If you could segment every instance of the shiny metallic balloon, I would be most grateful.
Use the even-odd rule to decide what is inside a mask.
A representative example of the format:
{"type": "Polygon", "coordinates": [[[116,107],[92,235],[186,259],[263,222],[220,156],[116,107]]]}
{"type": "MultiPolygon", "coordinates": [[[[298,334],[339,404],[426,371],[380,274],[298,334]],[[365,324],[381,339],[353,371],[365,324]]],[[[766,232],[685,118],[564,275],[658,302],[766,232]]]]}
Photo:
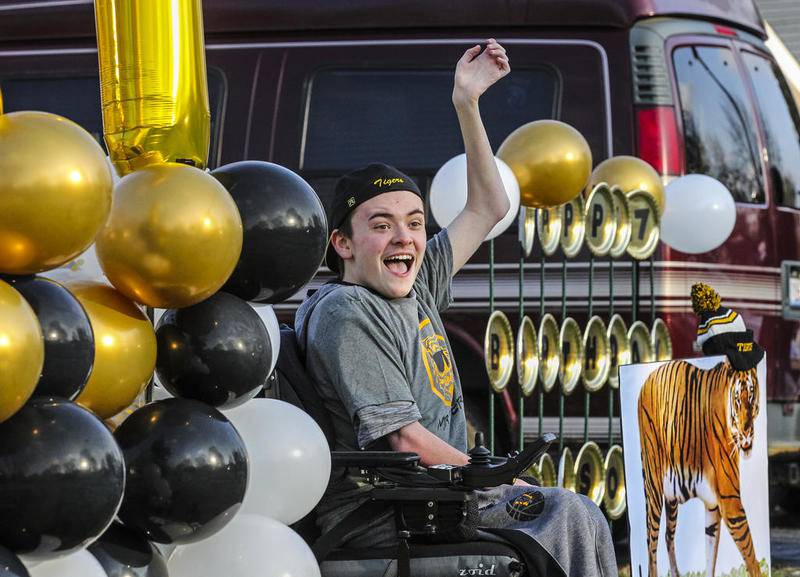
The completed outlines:
{"type": "Polygon", "coordinates": [[[619,186],[626,194],[635,190],[643,190],[650,193],[655,199],[661,213],[664,211],[664,186],[658,173],[650,164],[639,158],[631,156],[616,156],[603,161],[592,172],[589,184],[592,188],[600,183],[606,183],[610,186],[619,186]]]}
{"type": "Polygon", "coordinates": [[[542,388],[543,392],[549,392],[553,387],[559,375],[561,358],[561,344],[558,325],[552,314],[548,313],[541,318],[538,334],[539,368],[539,375],[542,382],[542,388]]]}
{"type": "Polygon", "coordinates": [[[669,329],[665,322],[661,319],[657,317],[651,329],[651,343],[655,361],[668,361],[673,359],[673,347],[669,329]]]}
{"type": "Polygon", "coordinates": [[[609,256],[613,258],[618,258],[626,253],[631,237],[631,219],[630,206],[627,198],[624,192],[618,187],[615,186],[610,188],[613,201],[614,213],[614,219],[616,223],[616,229],[613,242],[609,250],[609,256]]]}
{"type": "Polygon", "coordinates": [[[96,239],[97,255],[104,273],[119,291],[132,300],[156,308],[179,308],[195,304],[207,298],[221,288],[235,267],[242,248],[242,224],[235,202],[217,180],[200,170],[179,164],[163,164],[145,167],[125,177],[115,186],[113,207],[107,222],[96,239]]]}
{"type": "Polygon", "coordinates": [[[538,376],[539,368],[539,358],[537,337],[534,325],[530,317],[525,315],[522,320],[517,334],[515,352],[515,363],[518,379],[518,383],[523,393],[526,397],[531,395],[534,391],[538,376]]]}
{"type": "Polygon", "coordinates": [[[577,323],[572,317],[567,317],[562,323],[559,336],[560,348],[559,378],[564,395],[570,395],[575,389],[581,378],[584,364],[583,335],[577,323]]]}
{"type": "Polygon", "coordinates": [[[542,253],[546,256],[551,256],[559,246],[563,223],[563,206],[557,206],[548,208],[526,209],[530,211],[535,210],[536,216],[536,226],[538,235],[540,240],[542,253]]]}
{"type": "Polygon", "coordinates": [[[328,238],[327,221],[324,209],[317,195],[308,183],[295,173],[279,165],[258,161],[244,161],[222,166],[211,173],[229,192],[239,209],[244,229],[243,244],[240,259],[223,290],[248,301],[278,303],[294,295],[315,275],[324,257],[328,238]]]}
{"type": "Polygon", "coordinates": [[[585,205],[583,197],[578,195],[566,203],[561,208],[563,222],[560,243],[562,251],[567,258],[573,258],[579,253],[584,241],[585,235],[585,205]]]}
{"type": "Polygon", "coordinates": [[[605,491],[605,474],[603,457],[599,447],[595,442],[588,442],[582,446],[575,460],[574,470],[576,487],[576,492],[588,496],[598,507],[602,504],[605,491]]]}
{"type": "Polygon", "coordinates": [[[207,162],[210,138],[210,118],[205,57],[201,0],[172,0],[168,2],[138,2],[126,0],[95,0],[95,10],[104,133],[110,157],[121,176],[151,163],[180,162],[204,169],[207,162]]]}
{"type": "Polygon", "coordinates": [[[609,357],[610,370],[608,378],[609,384],[612,388],[619,388],[619,367],[631,363],[630,342],[628,335],[628,328],[623,319],[619,314],[615,314],[611,317],[607,330],[607,334],[610,352],[609,357]]]}
{"type": "Polygon", "coordinates": [[[201,402],[189,399],[172,398],[150,403],[134,412],[113,433],[124,454],[127,474],[125,494],[118,516],[124,525],[145,535],[149,540],[161,543],[185,544],[201,540],[219,531],[235,516],[244,498],[248,476],[247,452],[243,441],[230,421],[219,411],[201,402]]]}
{"type": "Polygon", "coordinates": [[[605,489],[603,503],[604,507],[609,518],[613,520],[619,519],[623,515],[626,510],[626,486],[624,468],[624,460],[622,447],[618,445],[613,445],[609,450],[604,460],[605,480],[605,489]]]}
{"type": "Polygon", "coordinates": [[[502,311],[497,310],[492,313],[487,324],[484,341],[485,364],[491,387],[497,393],[502,392],[508,384],[514,365],[514,335],[508,318],[502,311]]]}
{"type": "Polygon", "coordinates": [[[538,120],[522,126],[509,135],[498,150],[497,156],[511,167],[520,185],[521,205],[533,207],[554,207],[565,203],[581,193],[589,179],[592,163],[592,155],[587,141],[577,130],[565,123],[554,120],[538,120]]]}
{"type": "MultiPolygon", "coordinates": [[[[0,546],[0,577],[30,577],[29,573],[18,557],[13,552],[2,546],[0,546]]],[[[0,97],[0,113],[2,113],[2,107],[1,94],[0,97]]]]}
{"type": "Polygon", "coordinates": [[[584,354],[584,368],[582,374],[586,391],[593,392],[600,390],[607,380],[611,366],[610,357],[610,345],[605,324],[599,316],[595,315],[588,321],[584,331],[582,343],[584,354]]]}
{"type": "Polygon", "coordinates": [[[0,281],[0,422],[4,421],[18,411],[32,395],[40,376],[44,358],[44,342],[39,322],[33,310],[22,295],[5,282],[0,281]]]}
{"type": "Polygon", "coordinates": [[[630,345],[630,355],[632,364],[647,363],[655,361],[651,340],[651,335],[645,324],[641,321],[635,321],[630,327],[628,331],[628,338],[630,345]]]}
{"type": "Polygon", "coordinates": [[[558,463],[557,474],[557,486],[564,488],[573,492],[576,492],[576,480],[574,467],[575,463],[574,458],[571,451],[568,447],[564,447],[558,463]]]}
{"type": "Polygon", "coordinates": [[[93,370],[84,389],[75,401],[89,409],[102,419],[113,417],[131,404],[151,378],[154,370],[156,358],[156,339],[152,324],[142,311],[133,303],[113,288],[104,284],[87,281],[68,283],[67,287],[83,306],[91,322],[95,341],[95,357],[93,370]]]}
{"type": "Polygon", "coordinates": [[[89,552],[96,558],[106,572],[107,577],[168,577],[168,573],[166,561],[160,550],[146,540],[143,536],[118,522],[114,522],[93,544],[88,547],[89,552]]]}
{"type": "Polygon", "coordinates": [[[631,238],[626,250],[629,255],[638,260],[643,260],[649,258],[657,248],[660,236],[660,215],[654,199],[651,194],[645,191],[637,190],[626,195],[629,205],[631,224],[631,238]]]}
{"type": "Polygon", "coordinates": [[[615,216],[615,207],[613,194],[606,184],[601,183],[595,186],[587,197],[584,216],[586,244],[593,255],[600,257],[608,255],[615,241],[617,230],[617,220],[615,216]]]}
{"type": "Polygon", "coordinates": [[[227,409],[240,405],[257,394],[268,380],[272,355],[269,334],[257,312],[246,302],[230,294],[219,292],[199,304],[182,309],[172,309],[165,312],[158,322],[157,333],[158,351],[156,369],[159,381],[173,396],[196,399],[216,407],[227,409]]]}
{"type": "Polygon", "coordinates": [[[85,310],[78,300],[63,286],[47,278],[34,276],[5,278],[28,302],[36,315],[42,330],[45,351],[44,362],[34,395],[41,396],[58,396],[73,401],[86,385],[94,362],[95,346],[92,328],[85,310]]]}
{"type": "Polygon", "coordinates": [[[112,175],[101,148],[89,133],[75,123],[54,114],[24,111],[0,115],[0,238],[0,273],[19,275],[34,273],[58,267],[74,258],[89,246],[105,221],[111,206],[112,175]]]}
{"type": "Polygon", "coordinates": [[[123,456],[113,437],[100,420],[83,408],[61,398],[34,397],[13,417],[0,425],[0,511],[0,542],[28,559],[43,560],[62,556],[85,547],[108,527],[121,503],[125,481],[123,456]]]}

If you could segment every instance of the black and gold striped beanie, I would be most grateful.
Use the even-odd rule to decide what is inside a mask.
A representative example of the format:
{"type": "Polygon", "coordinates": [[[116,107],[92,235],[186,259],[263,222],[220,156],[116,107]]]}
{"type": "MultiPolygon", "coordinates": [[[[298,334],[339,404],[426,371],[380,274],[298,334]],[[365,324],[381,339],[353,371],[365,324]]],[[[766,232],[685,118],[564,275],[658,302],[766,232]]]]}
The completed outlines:
{"type": "Polygon", "coordinates": [[[725,354],[736,370],[747,370],[756,366],[764,355],[763,349],[754,341],[752,331],[747,329],[743,319],[735,310],[722,306],[719,294],[709,285],[702,283],[692,285],[691,292],[692,307],[695,313],[699,318],[696,340],[706,355],[725,354]]]}

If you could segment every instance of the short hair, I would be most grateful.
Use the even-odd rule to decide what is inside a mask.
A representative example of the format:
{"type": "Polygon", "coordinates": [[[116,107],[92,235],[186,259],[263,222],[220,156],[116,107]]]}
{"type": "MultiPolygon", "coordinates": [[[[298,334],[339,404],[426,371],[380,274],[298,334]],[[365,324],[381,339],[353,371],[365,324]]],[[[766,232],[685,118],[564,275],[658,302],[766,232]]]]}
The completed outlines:
{"type": "MultiPolygon", "coordinates": [[[[352,225],[353,210],[351,212],[347,214],[344,220],[338,229],[339,233],[348,239],[352,239],[353,232],[352,225]]],[[[343,280],[344,272],[344,261],[337,251],[336,256],[338,264],[338,278],[343,280]]]]}

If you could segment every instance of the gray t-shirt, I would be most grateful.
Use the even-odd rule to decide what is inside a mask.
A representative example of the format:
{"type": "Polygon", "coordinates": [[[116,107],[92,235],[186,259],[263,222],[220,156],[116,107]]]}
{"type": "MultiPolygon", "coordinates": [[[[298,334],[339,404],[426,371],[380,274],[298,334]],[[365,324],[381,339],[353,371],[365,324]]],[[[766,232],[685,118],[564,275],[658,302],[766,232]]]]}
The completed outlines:
{"type": "MultiPolygon", "coordinates": [[[[459,377],[439,312],[446,309],[451,301],[452,250],[447,231],[443,230],[427,243],[426,252],[412,292],[404,298],[388,299],[362,286],[338,283],[327,283],[301,305],[296,316],[295,327],[301,348],[305,348],[306,365],[331,416],[336,440],[335,450],[348,451],[363,449],[390,433],[416,421],[458,450],[466,451],[467,445],[463,399],[459,377]]],[[[327,531],[362,502],[371,487],[344,470],[333,470],[331,484],[317,511],[323,531],[327,531]]]]}

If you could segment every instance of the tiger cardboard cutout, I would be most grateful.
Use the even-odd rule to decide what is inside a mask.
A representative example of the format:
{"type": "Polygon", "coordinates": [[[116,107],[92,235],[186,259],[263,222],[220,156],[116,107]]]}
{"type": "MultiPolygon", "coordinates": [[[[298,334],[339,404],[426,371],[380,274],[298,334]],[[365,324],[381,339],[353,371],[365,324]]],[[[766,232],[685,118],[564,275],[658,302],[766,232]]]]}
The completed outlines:
{"type": "Polygon", "coordinates": [[[720,363],[711,369],[701,369],[685,361],[672,361],[661,366],[648,376],[639,394],[638,413],[644,481],[649,577],[657,577],[657,550],[661,517],[666,512],[666,543],[672,577],[679,577],[675,548],[675,535],[679,505],[697,497],[705,503],[706,577],[714,577],[722,519],[741,554],[750,577],[761,576],[746,515],[741,501],[739,466],[740,454],[749,455],[754,443],[755,420],[759,412],[759,385],[756,368],[737,372],[728,362],[720,363]]]}

